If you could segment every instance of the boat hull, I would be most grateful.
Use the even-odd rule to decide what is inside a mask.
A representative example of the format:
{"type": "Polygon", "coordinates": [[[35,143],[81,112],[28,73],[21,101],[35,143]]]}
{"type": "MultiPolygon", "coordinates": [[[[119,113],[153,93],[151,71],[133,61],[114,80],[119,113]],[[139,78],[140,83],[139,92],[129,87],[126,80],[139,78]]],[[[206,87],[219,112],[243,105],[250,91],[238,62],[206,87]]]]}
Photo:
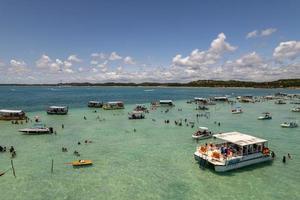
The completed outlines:
{"type": "Polygon", "coordinates": [[[216,172],[224,172],[240,168],[256,164],[266,162],[271,161],[274,159],[270,156],[263,156],[258,158],[246,160],[238,163],[227,165],[215,165],[214,167],[216,172]]]}

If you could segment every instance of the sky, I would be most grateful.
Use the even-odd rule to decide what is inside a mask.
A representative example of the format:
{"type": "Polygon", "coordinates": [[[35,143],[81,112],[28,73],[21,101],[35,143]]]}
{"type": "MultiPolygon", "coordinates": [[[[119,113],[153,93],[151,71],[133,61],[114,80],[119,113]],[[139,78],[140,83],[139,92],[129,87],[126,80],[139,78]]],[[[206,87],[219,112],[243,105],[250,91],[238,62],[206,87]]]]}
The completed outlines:
{"type": "Polygon", "coordinates": [[[225,80],[268,81],[287,78],[300,78],[300,0],[267,0],[263,1],[259,0],[244,1],[236,0],[163,0],[96,0],[43,0],[0,0],[0,83],[48,83],[71,82],[143,82],[147,81],[158,82],[187,82],[202,79],[225,80]]]}

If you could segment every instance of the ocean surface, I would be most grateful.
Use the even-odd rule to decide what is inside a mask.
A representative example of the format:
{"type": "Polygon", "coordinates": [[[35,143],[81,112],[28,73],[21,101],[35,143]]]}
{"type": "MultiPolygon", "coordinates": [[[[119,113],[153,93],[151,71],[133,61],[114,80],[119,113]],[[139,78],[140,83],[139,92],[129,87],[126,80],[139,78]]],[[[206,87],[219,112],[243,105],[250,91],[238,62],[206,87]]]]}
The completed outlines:
{"type": "MultiPolygon", "coordinates": [[[[15,200],[66,199],[70,200],[95,199],[222,199],[261,199],[265,200],[282,199],[300,199],[300,128],[286,129],[280,127],[280,123],[287,121],[300,121],[300,114],[289,111],[296,105],[291,104],[277,105],[273,101],[245,104],[239,104],[245,112],[239,115],[232,115],[230,111],[232,107],[226,103],[219,103],[214,106],[210,106],[209,117],[196,118],[196,114],[202,112],[195,110],[195,104],[187,104],[186,100],[198,97],[251,95],[260,96],[273,94],[277,92],[300,93],[300,90],[277,89],[187,88],[100,87],[0,87],[0,109],[23,109],[31,119],[38,115],[47,126],[52,126],[58,134],[33,136],[20,134],[17,129],[33,126],[33,123],[13,124],[8,121],[0,121],[0,145],[8,147],[14,145],[18,155],[13,159],[16,175],[15,179],[11,171],[0,177],[0,200],[15,200]],[[210,169],[201,169],[193,156],[197,146],[203,143],[213,141],[213,139],[196,142],[190,137],[198,126],[205,126],[216,132],[238,131],[267,139],[270,147],[277,155],[275,162],[248,167],[225,173],[217,173],[210,169]],[[127,113],[131,111],[137,103],[145,103],[149,108],[151,100],[170,99],[174,101],[176,106],[166,113],[164,108],[150,111],[145,120],[128,120],[127,113]],[[125,110],[106,111],[99,109],[86,108],[89,100],[112,101],[122,99],[125,103],[125,110]],[[69,113],[65,116],[57,116],[47,115],[45,111],[48,105],[69,105],[69,113]],[[79,159],[91,159],[94,163],[92,167],[74,168],[67,163],[79,159]],[[196,126],[175,126],[174,120],[184,119],[195,122],[196,126]],[[272,112],[273,120],[256,120],[265,111],[272,112]],[[292,154],[292,159],[283,164],[281,158],[288,153],[292,154]],[[54,159],[54,172],[51,173],[51,159],[54,159]],[[74,150],[80,152],[80,157],[73,155],[74,150]],[[61,147],[67,147],[69,152],[62,152],[61,147]],[[84,140],[89,140],[93,142],[85,145],[84,140]],[[163,120],[171,120],[170,124],[165,124],[163,120]],[[220,127],[214,122],[221,122],[220,127]]],[[[10,153],[0,153],[0,173],[11,167],[10,153]]]]}

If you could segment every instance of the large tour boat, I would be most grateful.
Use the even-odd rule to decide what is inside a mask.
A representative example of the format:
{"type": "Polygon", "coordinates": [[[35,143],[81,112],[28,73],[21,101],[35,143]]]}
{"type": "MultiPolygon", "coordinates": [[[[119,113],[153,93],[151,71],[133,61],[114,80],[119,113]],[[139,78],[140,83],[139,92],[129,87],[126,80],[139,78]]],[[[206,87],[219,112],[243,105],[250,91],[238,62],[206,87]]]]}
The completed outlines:
{"type": "Polygon", "coordinates": [[[207,164],[211,166],[218,172],[223,172],[243,167],[273,160],[274,153],[269,150],[268,145],[268,141],[264,139],[259,138],[238,132],[229,132],[225,133],[215,134],[214,137],[222,141],[217,144],[208,144],[199,146],[194,154],[195,159],[203,166],[207,164]]]}
{"type": "Polygon", "coordinates": [[[95,108],[102,108],[103,104],[103,102],[97,101],[89,101],[88,103],[88,107],[95,108]]]}
{"type": "Polygon", "coordinates": [[[68,112],[68,107],[66,106],[50,106],[49,108],[48,106],[47,113],[47,114],[60,115],[66,115],[68,112]]]}
{"type": "Polygon", "coordinates": [[[1,110],[0,111],[0,120],[22,120],[26,119],[26,116],[24,111],[20,110],[7,110],[3,109],[1,110]]]}
{"type": "Polygon", "coordinates": [[[116,101],[112,102],[108,102],[103,105],[103,109],[108,110],[124,109],[124,103],[121,101],[116,101]]]}

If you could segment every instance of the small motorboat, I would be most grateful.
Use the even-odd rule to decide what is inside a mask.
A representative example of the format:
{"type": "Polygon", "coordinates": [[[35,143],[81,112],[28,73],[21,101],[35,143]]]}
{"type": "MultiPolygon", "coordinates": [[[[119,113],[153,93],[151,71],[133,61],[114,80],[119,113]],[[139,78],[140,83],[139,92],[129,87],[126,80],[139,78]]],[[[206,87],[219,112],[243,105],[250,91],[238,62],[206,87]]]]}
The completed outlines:
{"type": "Polygon", "coordinates": [[[53,132],[53,128],[51,127],[46,127],[46,125],[42,124],[35,124],[34,127],[29,128],[19,129],[19,132],[24,132],[22,133],[30,135],[47,134],[52,134],[53,132]]]}
{"type": "Polygon", "coordinates": [[[297,108],[294,108],[290,111],[295,112],[300,112],[300,107],[295,107],[297,108]]]}
{"type": "Polygon", "coordinates": [[[70,163],[67,164],[72,164],[72,166],[77,167],[81,166],[85,166],[92,165],[93,164],[92,160],[77,160],[79,161],[74,161],[70,163]]]}
{"type": "Polygon", "coordinates": [[[286,128],[294,128],[298,127],[298,124],[295,122],[285,122],[281,124],[281,127],[286,128]]]}
{"type": "Polygon", "coordinates": [[[144,112],[142,111],[133,111],[130,113],[128,113],[128,118],[131,119],[144,119],[145,117],[144,112]]]}
{"type": "Polygon", "coordinates": [[[272,119],[272,117],[270,113],[268,112],[266,112],[261,114],[264,114],[264,116],[260,116],[259,115],[258,120],[268,120],[272,119]]]}
{"type": "Polygon", "coordinates": [[[236,108],[231,110],[232,114],[239,114],[243,113],[243,110],[239,107],[236,108]]]}
{"type": "Polygon", "coordinates": [[[199,127],[198,129],[192,136],[193,139],[201,139],[199,140],[204,139],[211,138],[213,135],[211,131],[209,131],[207,127],[199,127]]]}

